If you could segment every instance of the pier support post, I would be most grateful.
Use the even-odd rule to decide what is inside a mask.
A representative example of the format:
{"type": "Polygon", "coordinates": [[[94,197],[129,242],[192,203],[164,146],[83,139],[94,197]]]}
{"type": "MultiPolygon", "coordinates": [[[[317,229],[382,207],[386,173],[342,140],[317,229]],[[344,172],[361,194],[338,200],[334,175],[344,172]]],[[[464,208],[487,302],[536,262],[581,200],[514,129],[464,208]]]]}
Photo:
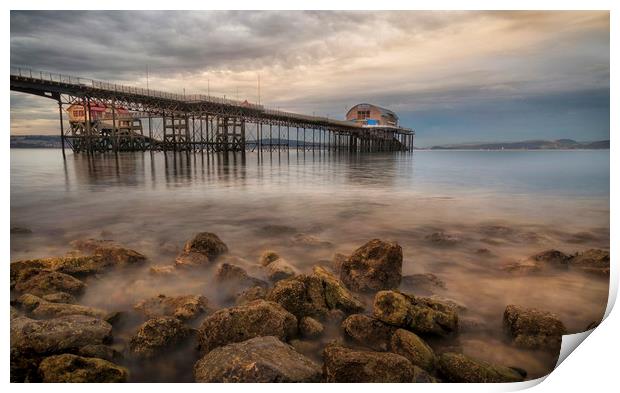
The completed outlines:
{"type": "Polygon", "coordinates": [[[63,158],[65,158],[65,145],[64,126],[62,110],[62,102],[60,96],[58,100],[59,111],[60,125],[61,145],[63,158]]]}

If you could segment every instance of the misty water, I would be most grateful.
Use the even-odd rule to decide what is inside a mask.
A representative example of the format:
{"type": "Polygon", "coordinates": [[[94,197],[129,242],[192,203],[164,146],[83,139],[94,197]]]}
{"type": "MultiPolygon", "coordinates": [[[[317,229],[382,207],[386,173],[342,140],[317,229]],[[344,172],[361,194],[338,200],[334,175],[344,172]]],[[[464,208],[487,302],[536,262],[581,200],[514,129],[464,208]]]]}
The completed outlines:
{"type": "MultiPolygon", "coordinates": [[[[459,316],[473,326],[454,339],[430,344],[437,347],[452,347],[478,358],[527,370],[530,378],[544,375],[552,369],[558,353],[518,349],[510,344],[501,327],[505,305],[514,304],[555,312],[572,334],[601,319],[607,302],[608,279],[568,270],[529,276],[514,276],[501,270],[501,266],[553,247],[569,254],[591,248],[609,249],[609,151],[418,151],[414,153],[362,154],[287,151],[222,155],[142,153],[91,156],[68,153],[65,161],[58,149],[12,149],[11,154],[11,225],[32,229],[32,235],[11,235],[11,260],[63,255],[71,250],[70,241],[86,238],[112,239],[147,255],[147,265],[132,271],[115,272],[91,279],[80,303],[113,311],[130,310],[137,301],[156,295],[204,294],[216,307],[230,306],[212,281],[212,270],[180,276],[174,279],[149,275],[150,265],[171,265],[186,240],[202,230],[215,233],[227,244],[236,261],[252,274],[261,275],[255,265],[263,250],[274,249],[303,272],[318,263],[329,265],[335,253],[348,254],[372,238],[397,241],[404,250],[403,274],[432,273],[445,282],[445,288],[436,288],[436,294],[464,305],[459,316]],[[427,236],[437,232],[448,233],[455,242],[437,243],[427,236]],[[294,240],[297,234],[311,235],[317,244],[305,244],[294,240]]],[[[185,347],[158,364],[129,364],[133,380],[191,380],[191,367],[197,355],[185,347]]],[[[135,328],[132,324],[117,333],[114,346],[120,350],[135,328]]]]}

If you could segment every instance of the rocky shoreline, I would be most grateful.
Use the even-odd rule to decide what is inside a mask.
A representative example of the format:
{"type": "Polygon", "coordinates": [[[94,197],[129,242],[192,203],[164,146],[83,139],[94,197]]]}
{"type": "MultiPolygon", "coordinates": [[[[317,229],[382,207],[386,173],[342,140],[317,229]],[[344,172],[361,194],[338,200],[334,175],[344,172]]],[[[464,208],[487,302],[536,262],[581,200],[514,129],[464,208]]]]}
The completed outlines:
{"type": "MultiPolygon", "coordinates": [[[[515,364],[493,364],[462,353],[448,344],[475,323],[463,316],[464,307],[454,300],[433,295],[433,288],[447,285],[431,273],[402,275],[403,253],[399,243],[373,239],[348,255],[336,254],[332,261],[315,265],[310,272],[304,272],[272,250],[266,250],[250,268],[231,253],[226,244],[214,233],[202,232],[189,239],[173,264],[150,266],[148,273],[166,280],[183,280],[182,276],[211,269],[219,299],[209,299],[200,293],[177,295],[162,294],[139,301],[129,310],[106,310],[79,304],[90,283],[112,272],[130,271],[148,264],[147,256],[109,240],[78,240],[71,244],[74,250],[65,256],[15,261],[11,263],[11,382],[131,382],[134,369],[147,369],[156,362],[174,362],[173,352],[179,352],[184,361],[192,361],[188,371],[195,382],[514,382],[528,379],[528,372],[515,364]]],[[[566,327],[554,313],[507,303],[503,316],[504,338],[513,346],[527,350],[558,351],[566,327]]],[[[568,269],[604,277],[609,276],[609,251],[593,249],[569,255],[556,250],[547,250],[520,261],[498,267],[498,272],[516,276],[568,269]]],[[[293,240],[321,247],[324,243],[308,235],[293,240]]],[[[440,233],[429,239],[449,246],[454,240],[440,233]]]]}

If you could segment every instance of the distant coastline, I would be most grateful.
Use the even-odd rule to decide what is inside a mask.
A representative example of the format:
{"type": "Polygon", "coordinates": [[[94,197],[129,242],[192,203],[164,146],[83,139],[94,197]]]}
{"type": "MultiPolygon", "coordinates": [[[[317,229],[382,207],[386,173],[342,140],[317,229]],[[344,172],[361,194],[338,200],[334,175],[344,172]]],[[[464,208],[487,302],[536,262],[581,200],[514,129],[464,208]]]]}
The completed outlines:
{"type": "MultiPolygon", "coordinates": [[[[477,150],[481,151],[488,150],[492,151],[509,150],[610,150],[610,140],[583,142],[579,142],[569,139],[560,139],[558,140],[535,140],[516,142],[492,142],[472,143],[437,145],[429,147],[416,147],[415,150],[477,150]]],[[[56,135],[21,135],[17,136],[11,135],[10,144],[10,148],[61,148],[61,143],[60,136],[56,135]]]]}

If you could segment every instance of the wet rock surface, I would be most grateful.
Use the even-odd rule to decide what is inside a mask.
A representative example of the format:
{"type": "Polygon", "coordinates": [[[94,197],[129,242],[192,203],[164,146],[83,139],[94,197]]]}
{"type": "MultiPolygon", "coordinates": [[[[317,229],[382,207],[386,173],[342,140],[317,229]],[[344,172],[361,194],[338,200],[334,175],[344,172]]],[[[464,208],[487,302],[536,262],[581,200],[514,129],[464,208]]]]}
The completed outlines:
{"type": "Polygon", "coordinates": [[[340,278],[343,283],[350,289],[357,292],[375,292],[381,290],[398,288],[401,282],[402,268],[402,249],[396,242],[386,242],[375,238],[359,248],[345,261],[341,264],[340,278]]]}
{"type": "Polygon", "coordinates": [[[520,373],[513,369],[506,367],[494,365],[460,354],[447,352],[440,355],[438,361],[438,369],[442,377],[448,382],[485,383],[518,382],[523,380],[524,378],[520,373]]]}
{"type": "Polygon", "coordinates": [[[104,261],[106,261],[115,265],[128,265],[139,264],[145,261],[146,257],[142,254],[134,250],[125,247],[111,240],[85,239],[87,240],[77,240],[72,242],[71,245],[76,249],[83,252],[102,257],[104,261]]]}
{"type": "Polygon", "coordinates": [[[191,240],[187,241],[184,247],[184,253],[191,253],[193,252],[205,255],[211,260],[213,260],[222,255],[228,252],[228,248],[226,245],[216,234],[208,232],[200,232],[194,236],[191,240]]]}
{"type": "Polygon", "coordinates": [[[318,321],[313,318],[309,317],[303,317],[299,322],[299,329],[300,333],[303,337],[310,338],[314,338],[318,337],[322,334],[324,330],[324,326],[318,321]]]}
{"type": "Polygon", "coordinates": [[[402,329],[397,329],[391,337],[390,342],[390,351],[406,358],[415,366],[417,366],[426,371],[433,371],[435,367],[436,357],[432,348],[418,336],[412,332],[402,329]]]}
{"type": "Polygon", "coordinates": [[[215,312],[204,320],[198,332],[199,349],[205,354],[217,347],[261,336],[274,336],[283,341],[287,341],[297,333],[297,318],[275,302],[262,300],[257,300],[244,305],[222,309],[215,312]]]}
{"type": "Polygon", "coordinates": [[[610,255],[609,251],[597,249],[589,249],[587,251],[573,255],[569,262],[569,266],[575,268],[580,269],[586,272],[604,276],[608,276],[610,271],[610,255]]]}
{"type": "Polygon", "coordinates": [[[82,293],[86,287],[85,283],[67,274],[44,269],[39,270],[31,269],[26,271],[22,271],[16,280],[14,288],[17,291],[23,293],[30,293],[38,296],[42,296],[59,292],[64,292],[73,295],[78,295],[82,293]]]}
{"type": "Polygon", "coordinates": [[[241,342],[228,345],[214,349],[197,362],[194,368],[194,374],[196,382],[320,382],[322,375],[320,366],[294,350],[291,346],[284,343],[272,336],[264,337],[257,337],[241,342]]]}
{"type": "Polygon", "coordinates": [[[204,296],[193,295],[175,296],[168,296],[162,294],[142,301],[133,306],[135,310],[141,313],[148,318],[154,318],[164,316],[170,316],[175,317],[181,320],[191,320],[203,315],[208,314],[212,311],[207,300],[204,296]]]}
{"type": "Polygon", "coordinates": [[[128,376],[128,370],[109,361],[97,358],[83,357],[70,354],[63,354],[49,357],[42,360],[38,369],[43,382],[51,382],[58,383],[62,382],[81,383],[87,382],[94,383],[126,382],[128,376]]]}
{"type": "Polygon", "coordinates": [[[199,252],[190,251],[188,252],[184,251],[176,257],[175,262],[175,267],[180,268],[184,268],[203,267],[211,265],[211,259],[206,255],[199,252]]]}
{"type": "Polygon", "coordinates": [[[531,309],[509,304],[506,308],[503,319],[504,326],[511,337],[515,345],[532,349],[542,348],[557,349],[561,346],[561,336],[568,333],[564,325],[555,314],[535,309],[531,309]]]}
{"type": "Polygon", "coordinates": [[[131,338],[129,344],[129,352],[132,357],[145,359],[154,357],[163,354],[166,350],[171,349],[193,335],[193,331],[182,323],[179,319],[172,317],[158,317],[147,321],[139,327],[137,331],[131,338]]]}
{"type": "Polygon", "coordinates": [[[395,291],[380,291],[375,296],[373,310],[373,316],[383,322],[410,330],[419,334],[424,334],[445,335],[456,332],[458,328],[458,317],[457,313],[453,307],[442,302],[427,298],[411,296],[395,291]]]}
{"type": "Polygon", "coordinates": [[[34,318],[41,319],[45,319],[73,315],[83,315],[105,320],[109,314],[107,311],[96,308],[73,304],[55,303],[42,300],[30,313],[34,318]]]}
{"type": "Polygon", "coordinates": [[[324,362],[323,369],[326,382],[332,382],[347,383],[351,382],[366,383],[374,382],[378,383],[413,382],[415,373],[413,365],[405,358],[397,354],[386,352],[375,352],[354,350],[338,346],[328,346],[323,353],[324,362]]]}
{"type": "Polygon", "coordinates": [[[59,303],[72,304],[76,304],[77,302],[76,298],[72,295],[64,292],[55,292],[57,293],[53,293],[42,296],[43,299],[50,302],[59,303]]]}
{"type": "Polygon", "coordinates": [[[265,299],[267,295],[267,289],[262,286],[255,286],[244,290],[237,295],[235,302],[236,305],[241,305],[246,304],[255,300],[265,299]]]}
{"type": "Polygon", "coordinates": [[[356,344],[369,348],[376,351],[387,351],[390,347],[390,341],[397,328],[387,324],[379,320],[363,314],[356,314],[348,316],[343,322],[341,326],[346,337],[356,344]]]}

